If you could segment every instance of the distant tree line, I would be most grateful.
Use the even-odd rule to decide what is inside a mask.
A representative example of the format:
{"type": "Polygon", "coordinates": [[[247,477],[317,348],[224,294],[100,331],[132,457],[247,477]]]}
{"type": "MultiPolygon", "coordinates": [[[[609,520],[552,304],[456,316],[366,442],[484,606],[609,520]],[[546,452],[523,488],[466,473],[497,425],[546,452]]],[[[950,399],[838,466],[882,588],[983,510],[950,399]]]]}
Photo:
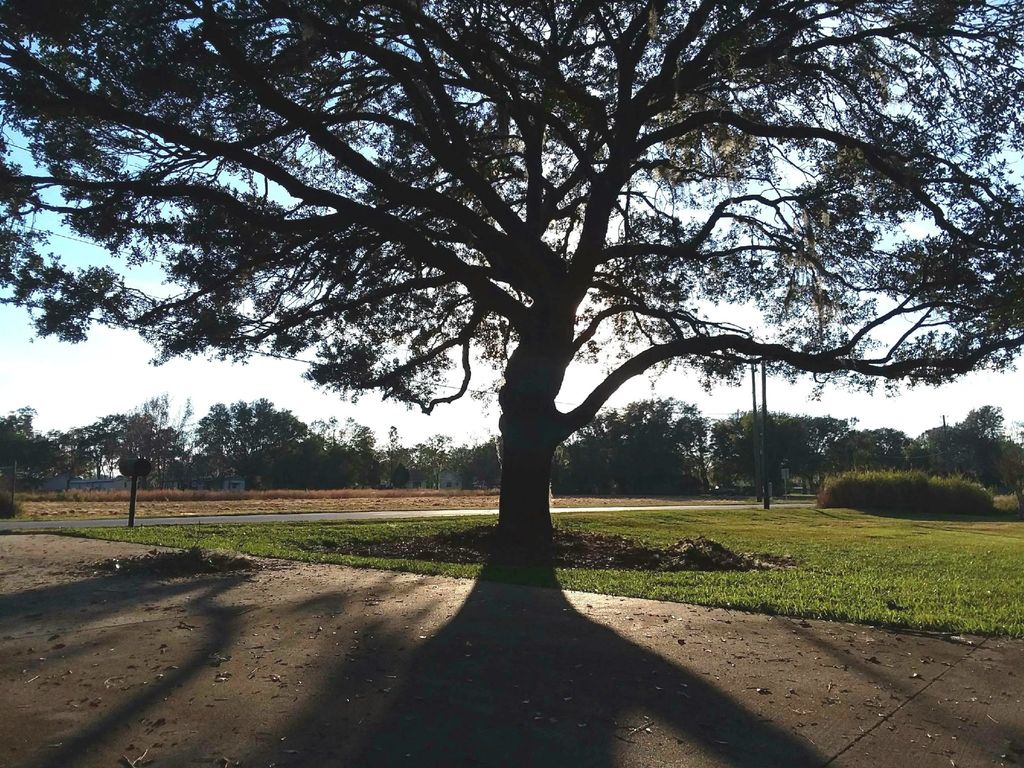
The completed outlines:
{"type": "MultiPolygon", "coordinates": [[[[752,491],[755,455],[754,421],[749,411],[712,421],[694,406],[670,399],[641,401],[603,413],[560,449],[555,462],[554,489],[556,493],[673,494],[752,491]]],[[[855,419],[780,413],[769,413],[767,474],[777,493],[783,489],[783,469],[788,470],[788,486],[813,491],[826,475],[853,469],[920,469],[936,475],[963,474],[996,489],[1013,487],[1022,451],[1020,429],[1008,432],[1001,409],[986,405],[970,412],[960,423],[935,427],[914,438],[893,428],[857,429],[855,419]]]]}
{"type": "Polygon", "coordinates": [[[379,444],[373,430],[350,419],[340,423],[335,419],[305,423],[288,410],[276,408],[268,399],[213,405],[207,414],[196,421],[190,403],[174,412],[166,394],[150,399],[126,413],[108,415],[88,425],[64,431],[40,432],[34,425],[36,414],[31,408],[21,408],[0,419],[0,469],[17,463],[19,483],[27,488],[63,477],[66,486],[72,478],[116,476],[119,457],[144,456],[150,459],[154,469],[145,480],[146,486],[171,488],[218,487],[225,478],[242,477],[248,488],[302,488],[317,489],[417,484],[423,487],[439,487],[444,471],[455,473],[466,486],[496,487],[501,467],[494,442],[454,446],[449,437],[438,435],[418,444],[405,445],[393,426],[384,445],[379,444]]]}
{"type": "MultiPolygon", "coordinates": [[[[458,445],[442,434],[408,445],[393,426],[382,443],[371,429],[354,421],[318,420],[308,424],[265,399],[213,405],[207,414],[196,420],[190,402],[175,411],[168,396],[161,394],[124,413],[107,415],[86,426],[42,433],[34,425],[36,412],[24,407],[0,418],[0,468],[17,462],[19,482],[29,488],[59,478],[114,476],[121,456],[146,456],[154,463],[147,485],[172,488],[217,487],[226,478],[243,477],[248,488],[444,487],[452,476],[463,488],[492,488],[499,484],[501,465],[499,442],[493,439],[458,445]]],[[[695,406],[672,399],[650,399],[604,412],[559,449],[554,466],[552,489],[558,494],[664,495],[742,492],[752,490],[755,447],[753,418],[749,412],[712,420],[695,406]]],[[[778,493],[782,488],[785,469],[789,487],[813,491],[824,476],[849,469],[921,469],[933,474],[963,474],[994,488],[1012,488],[1024,471],[1024,449],[1019,431],[1008,430],[1000,408],[985,406],[972,411],[959,423],[937,426],[913,438],[895,428],[857,429],[856,419],[769,413],[767,473],[778,493]]]]}

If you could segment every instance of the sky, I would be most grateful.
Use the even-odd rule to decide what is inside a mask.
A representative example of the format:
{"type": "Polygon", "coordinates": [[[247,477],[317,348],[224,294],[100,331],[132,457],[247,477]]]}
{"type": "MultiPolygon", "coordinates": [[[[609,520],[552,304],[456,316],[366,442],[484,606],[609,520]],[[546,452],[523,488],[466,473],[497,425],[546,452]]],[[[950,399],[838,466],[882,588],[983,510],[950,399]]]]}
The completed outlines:
{"type": "MultiPolygon", "coordinates": [[[[352,419],[373,429],[382,440],[392,424],[397,427],[404,443],[413,444],[435,434],[448,434],[457,442],[469,442],[498,433],[497,403],[468,397],[452,405],[438,407],[430,417],[369,394],[352,403],[303,379],[303,364],[274,358],[257,358],[244,365],[200,358],[176,359],[159,367],[150,363],[155,350],[133,332],[96,327],[86,342],[75,344],[36,338],[25,310],[0,305],[0,415],[26,405],[37,410],[36,427],[42,431],[85,425],[109,413],[125,412],[152,396],[167,393],[177,409],[190,398],[198,418],[214,403],[266,398],[308,423],[316,419],[352,419]]],[[[978,372],[938,388],[919,387],[888,398],[881,388],[871,394],[830,387],[815,401],[810,379],[794,383],[769,377],[767,389],[769,410],[857,419],[859,428],[895,427],[913,436],[941,424],[943,414],[951,424],[960,421],[971,409],[986,405],[1001,406],[1008,424],[1024,420],[1024,371],[997,374],[978,372]]],[[[638,377],[619,390],[606,407],[619,407],[635,400],[651,397],[672,397],[695,404],[709,417],[720,418],[751,407],[749,378],[740,386],[717,385],[710,393],[701,389],[694,374],[678,370],[656,378],[638,377]]],[[[592,367],[571,373],[558,398],[561,411],[578,404],[599,378],[600,368],[592,367]]]]}

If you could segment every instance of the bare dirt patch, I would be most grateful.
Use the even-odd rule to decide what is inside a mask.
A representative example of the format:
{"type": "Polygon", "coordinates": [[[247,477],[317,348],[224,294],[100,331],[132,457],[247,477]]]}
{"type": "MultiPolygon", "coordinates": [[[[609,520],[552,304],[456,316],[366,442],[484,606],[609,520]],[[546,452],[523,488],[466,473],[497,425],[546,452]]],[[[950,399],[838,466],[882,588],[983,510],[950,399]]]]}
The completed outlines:
{"type": "Polygon", "coordinates": [[[94,564],[86,570],[104,572],[128,576],[144,576],[162,578],[177,578],[204,574],[259,570],[264,566],[256,560],[233,553],[197,548],[183,550],[162,550],[154,549],[142,555],[110,558],[94,564]]]}
{"type": "MultiPolygon", "coordinates": [[[[666,548],[652,547],[627,537],[567,529],[555,529],[552,565],[559,567],[618,570],[674,571],[744,571],[791,567],[795,564],[791,559],[733,551],[719,543],[703,537],[682,539],[666,548]]],[[[446,532],[433,535],[340,545],[336,541],[325,545],[323,549],[338,553],[365,556],[475,564],[488,562],[500,555],[494,530],[491,526],[455,532],[446,532]]]]}

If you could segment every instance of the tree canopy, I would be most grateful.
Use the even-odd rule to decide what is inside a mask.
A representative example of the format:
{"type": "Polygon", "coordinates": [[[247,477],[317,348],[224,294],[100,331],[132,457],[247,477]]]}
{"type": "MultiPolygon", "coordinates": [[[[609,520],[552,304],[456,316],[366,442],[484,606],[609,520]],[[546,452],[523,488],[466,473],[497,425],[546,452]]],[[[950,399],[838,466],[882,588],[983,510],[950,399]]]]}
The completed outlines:
{"type": "Polygon", "coordinates": [[[346,393],[370,388],[429,410],[466,394],[477,363],[502,368],[503,528],[543,538],[548,530],[546,483],[555,446],[590,420],[622,382],[662,364],[686,363],[708,377],[737,375],[751,359],[765,359],[779,370],[937,382],[979,366],[1005,366],[1024,341],[1024,269],[1020,188],[1022,3],[991,0],[793,0],[786,2],[533,0],[521,3],[430,1],[321,3],[314,0],[97,0],[55,5],[16,0],[0,8],[0,118],[5,129],[0,187],[6,211],[0,255],[4,299],[33,308],[39,331],[79,339],[93,320],[138,329],[165,353],[309,355],[313,380],[346,393]],[[32,224],[39,212],[57,213],[72,230],[132,262],[159,264],[170,284],[160,295],[144,295],[108,266],[71,269],[43,255],[46,239],[32,224]],[[620,353],[584,401],[563,412],[555,403],[567,366],[620,353]],[[460,386],[445,389],[450,371],[462,371],[460,386]],[[31,159],[10,153],[23,140],[31,159]]]}

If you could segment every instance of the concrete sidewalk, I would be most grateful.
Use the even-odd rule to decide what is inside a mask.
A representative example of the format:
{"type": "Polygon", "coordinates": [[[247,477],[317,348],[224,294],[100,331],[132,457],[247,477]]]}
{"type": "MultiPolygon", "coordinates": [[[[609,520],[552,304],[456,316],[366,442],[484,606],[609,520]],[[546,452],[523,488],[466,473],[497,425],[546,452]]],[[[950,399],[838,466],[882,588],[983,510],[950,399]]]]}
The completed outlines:
{"type": "Polygon", "coordinates": [[[260,572],[160,580],[139,575],[95,574],[91,566],[101,559],[146,551],[146,547],[40,535],[0,537],[0,683],[6,697],[0,722],[0,765],[35,767],[140,765],[167,766],[781,766],[995,766],[1024,764],[1024,642],[994,638],[941,638],[819,621],[807,622],[658,602],[330,566],[278,564],[260,572]]]}

